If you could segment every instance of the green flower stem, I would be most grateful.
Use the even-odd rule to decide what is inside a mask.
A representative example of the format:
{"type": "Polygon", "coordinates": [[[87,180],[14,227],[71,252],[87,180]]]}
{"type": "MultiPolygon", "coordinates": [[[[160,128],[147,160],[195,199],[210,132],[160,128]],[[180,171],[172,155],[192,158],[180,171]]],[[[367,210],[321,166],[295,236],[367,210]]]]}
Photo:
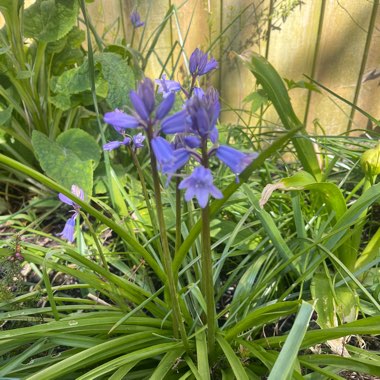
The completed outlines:
{"type": "MultiPolygon", "coordinates": [[[[128,149],[132,157],[133,162],[136,168],[137,172],[142,188],[142,190],[145,201],[151,221],[153,229],[153,231],[155,235],[159,233],[156,216],[153,211],[148,192],[144,175],[140,164],[138,159],[137,158],[135,150],[133,149],[129,146],[128,149]]],[[[161,255],[161,246],[162,245],[158,244],[156,245],[161,255]]]]}
{"type": "Polygon", "coordinates": [[[205,299],[206,305],[206,316],[203,321],[207,323],[207,339],[208,353],[211,359],[214,353],[215,340],[216,320],[215,302],[214,293],[213,278],[212,259],[210,239],[210,218],[209,205],[202,209],[202,224],[201,239],[202,243],[201,264],[202,265],[201,272],[201,289],[205,299]]]}
{"type": "Polygon", "coordinates": [[[181,197],[181,192],[179,188],[178,187],[180,182],[180,178],[178,176],[176,179],[176,191],[175,195],[176,209],[176,230],[175,251],[176,253],[180,246],[182,241],[181,222],[182,215],[182,211],[181,204],[182,206],[181,197]]]}
{"type": "MultiPolygon", "coordinates": [[[[213,277],[213,275],[211,245],[210,234],[210,215],[209,204],[204,208],[202,210],[202,218],[201,241],[202,250],[201,251],[201,290],[206,303],[206,316],[202,316],[203,322],[207,324],[207,339],[208,353],[211,360],[214,354],[215,338],[216,316],[213,277]]],[[[202,145],[202,163],[205,168],[209,167],[208,159],[207,144],[207,140],[203,138],[202,145]]]]}
{"type": "Polygon", "coordinates": [[[132,49],[133,47],[133,46],[135,35],[135,29],[133,26],[131,40],[130,45],[132,49]]]}
{"type": "Polygon", "coordinates": [[[153,137],[153,131],[151,126],[148,130],[148,139],[150,151],[150,157],[152,170],[154,189],[156,204],[156,209],[162,245],[162,259],[164,268],[167,278],[167,282],[166,284],[169,292],[173,316],[173,332],[175,337],[178,337],[178,330],[179,332],[185,348],[189,353],[189,345],[186,332],[183,321],[182,316],[174,273],[172,267],[172,260],[169,247],[163,210],[160,181],[158,172],[156,159],[151,145],[151,141],[153,137]]]}

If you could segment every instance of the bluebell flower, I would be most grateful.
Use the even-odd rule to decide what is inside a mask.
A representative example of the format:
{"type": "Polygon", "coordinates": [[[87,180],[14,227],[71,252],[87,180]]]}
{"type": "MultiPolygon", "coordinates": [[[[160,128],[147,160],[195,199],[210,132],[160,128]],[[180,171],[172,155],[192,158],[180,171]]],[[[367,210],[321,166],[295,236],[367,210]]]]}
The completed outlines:
{"type": "MultiPolygon", "coordinates": [[[[147,130],[149,126],[153,126],[165,118],[172,109],[175,99],[175,94],[173,93],[169,94],[158,106],[155,113],[153,112],[155,108],[155,103],[154,84],[150,79],[146,78],[140,84],[137,91],[131,91],[130,95],[130,99],[134,109],[133,115],[129,115],[121,111],[117,110],[105,114],[104,121],[113,126],[118,132],[122,134],[126,128],[132,128],[141,127],[147,130]]],[[[185,124],[186,120],[181,116],[177,118],[177,123],[180,122],[185,124]]],[[[175,114],[170,117],[176,117],[175,114]]]]}
{"type": "Polygon", "coordinates": [[[155,107],[155,91],[154,84],[152,80],[148,78],[144,78],[140,83],[137,89],[137,93],[141,100],[142,100],[147,111],[150,115],[152,113],[155,107]]]}
{"type": "Polygon", "coordinates": [[[155,82],[159,87],[158,88],[158,93],[162,94],[165,99],[169,94],[177,92],[181,90],[181,86],[178,82],[171,80],[166,79],[166,76],[167,75],[163,74],[161,79],[156,79],[155,82]]]}
{"type": "Polygon", "coordinates": [[[122,132],[126,129],[134,128],[138,127],[140,123],[138,119],[133,116],[127,114],[117,109],[115,111],[106,113],[104,116],[104,121],[109,124],[113,126],[115,130],[119,133],[124,133],[122,132]]]}
{"type": "Polygon", "coordinates": [[[151,143],[154,154],[157,160],[159,166],[162,173],[168,175],[168,182],[172,176],[187,163],[190,157],[190,153],[185,149],[174,149],[174,146],[162,137],[157,137],[152,139],[151,143]]]}
{"type": "Polygon", "coordinates": [[[107,143],[103,145],[103,150],[108,151],[110,151],[118,148],[124,145],[130,145],[131,141],[131,138],[129,137],[125,137],[123,141],[112,141],[107,143]]]}
{"type": "Polygon", "coordinates": [[[203,89],[199,87],[194,87],[193,90],[193,95],[198,97],[201,98],[205,95],[205,93],[203,89]]]}
{"type": "Polygon", "coordinates": [[[204,93],[199,93],[200,96],[194,94],[186,103],[186,109],[190,117],[190,131],[202,138],[209,138],[214,144],[218,138],[218,132],[216,127],[216,123],[220,113],[220,106],[218,93],[214,88],[210,88],[204,93]]]}
{"type": "Polygon", "coordinates": [[[68,219],[65,224],[63,231],[59,234],[58,235],[72,243],[74,242],[75,224],[76,215],[74,215],[68,219]]]}
{"type": "MultiPolygon", "coordinates": [[[[253,153],[247,154],[240,152],[240,151],[230,147],[221,145],[216,149],[215,153],[217,158],[219,159],[229,167],[233,173],[237,176],[258,156],[258,153],[253,153]]],[[[238,181],[238,176],[237,179],[238,181]]]]}
{"type": "Polygon", "coordinates": [[[187,119],[187,114],[186,110],[185,110],[177,112],[173,115],[170,116],[164,120],[161,124],[161,131],[166,134],[171,134],[182,133],[186,132],[187,126],[186,127],[187,119]]]}
{"type": "Polygon", "coordinates": [[[194,76],[201,76],[206,74],[212,70],[216,69],[218,66],[218,62],[213,58],[212,57],[209,61],[207,53],[203,53],[200,49],[196,48],[194,52],[191,55],[189,61],[189,65],[190,73],[194,76]]]}
{"type": "Polygon", "coordinates": [[[185,145],[192,149],[196,148],[200,148],[201,144],[201,142],[199,138],[195,136],[185,136],[183,139],[185,145]]]}
{"type": "Polygon", "coordinates": [[[143,146],[143,141],[145,140],[145,136],[141,133],[136,134],[138,135],[133,136],[133,145],[135,149],[144,147],[143,146]]]}
{"type": "Polygon", "coordinates": [[[138,28],[143,26],[145,23],[140,20],[140,14],[135,10],[131,12],[130,17],[131,22],[134,27],[134,28],[138,28]]]}
{"type": "MultiPolygon", "coordinates": [[[[75,220],[79,214],[80,210],[80,206],[62,193],[59,193],[58,196],[61,201],[66,204],[72,206],[73,210],[73,215],[67,220],[63,230],[58,236],[61,236],[72,243],[74,240],[75,220]]],[[[71,190],[72,194],[73,194],[80,199],[84,201],[84,194],[83,190],[76,185],[72,185],[71,190]]]]}
{"type": "Polygon", "coordinates": [[[202,166],[197,166],[194,170],[192,174],[188,177],[181,181],[179,185],[179,189],[186,189],[185,196],[185,200],[188,201],[195,197],[198,201],[201,208],[205,208],[208,203],[209,195],[213,196],[214,198],[219,199],[223,198],[223,194],[221,192],[213,183],[213,177],[211,173],[210,169],[206,168],[202,166]]]}
{"type": "Polygon", "coordinates": [[[157,120],[161,120],[165,118],[172,108],[174,104],[175,99],[175,95],[172,93],[165,98],[163,100],[157,108],[156,110],[156,114],[155,115],[157,120]]]}

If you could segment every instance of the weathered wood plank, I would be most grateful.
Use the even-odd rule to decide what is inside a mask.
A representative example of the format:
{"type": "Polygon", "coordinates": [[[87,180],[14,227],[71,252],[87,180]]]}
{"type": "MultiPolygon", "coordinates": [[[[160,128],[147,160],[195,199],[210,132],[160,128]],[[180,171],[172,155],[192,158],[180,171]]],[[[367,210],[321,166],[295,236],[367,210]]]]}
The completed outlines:
{"type": "MultiPolygon", "coordinates": [[[[371,2],[364,0],[358,0],[354,2],[349,0],[330,0],[326,2],[325,17],[321,39],[321,44],[317,62],[316,79],[341,96],[351,101],[353,100],[362,58],[372,6],[371,2]]],[[[313,94],[308,120],[309,128],[313,120],[317,119],[324,130],[329,134],[339,134],[346,130],[351,108],[336,99],[331,99],[326,95],[313,94]]]]}
{"type": "MultiPolygon", "coordinates": [[[[357,105],[371,115],[380,120],[380,79],[379,75],[376,79],[364,81],[368,77],[371,72],[378,72],[380,75],[380,7],[378,6],[376,10],[375,19],[372,32],[364,74],[360,79],[360,90],[357,105]]],[[[367,118],[358,112],[355,112],[353,120],[353,128],[367,128],[367,118]]]]}
{"type": "Polygon", "coordinates": [[[253,1],[243,0],[238,1],[228,0],[223,0],[222,5],[222,19],[221,32],[223,32],[223,36],[221,40],[221,57],[220,88],[221,96],[224,106],[225,112],[223,112],[221,120],[225,123],[230,123],[234,124],[241,123],[240,117],[248,121],[248,116],[240,111],[243,107],[248,108],[248,106],[243,104],[243,99],[255,89],[255,80],[253,76],[245,66],[241,64],[235,55],[243,53],[245,51],[254,51],[265,55],[266,40],[259,38],[266,34],[265,30],[268,24],[269,0],[257,0],[253,1]]]}
{"type": "MultiPolygon", "coordinates": [[[[280,26],[280,30],[276,30],[272,31],[269,45],[268,59],[271,63],[279,72],[282,77],[295,81],[306,80],[303,74],[312,75],[313,62],[316,52],[318,33],[318,28],[321,15],[321,1],[313,1],[311,2],[305,2],[302,6],[298,6],[290,12],[285,21],[280,26]]],[[[300,120],[304,119],[306,107],[306,103],[308,99],[308,92],[304,89],[292,89],[290,93],[292,104],[296,113],[300,120]]],[[[273,114],[270,113],[265,116],[271,120],[278,120],[273,118],[273,114]]],[[[281,12],[279,10],[274,12],[281,12]]]]}

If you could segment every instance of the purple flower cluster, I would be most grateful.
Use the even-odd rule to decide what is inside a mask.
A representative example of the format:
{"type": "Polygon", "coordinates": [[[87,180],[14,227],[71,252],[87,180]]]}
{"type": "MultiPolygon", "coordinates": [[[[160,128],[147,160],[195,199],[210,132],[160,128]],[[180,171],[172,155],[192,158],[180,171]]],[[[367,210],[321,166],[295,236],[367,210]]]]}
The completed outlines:
{"type": "MultiPolygon", "coordinates": [[[[156,159],[159,170],[168,177],[168,182],[173,175],[180,175],[179,171],[191,160],[195,165],[193,172],[179,183],[179,189],[186,189],[185,198],[188,201],[195,197],[202,208],[206,207],[210,196],[219,199],[223,197],[222,193],[213,183],[213,178],[209,165],[209,160],[213,157],[217,158],[230,168],[235,175],[237,180],[240,173],[257,157],[256,153],[246,154],[227,146],[219,144],[216,124],[221,110],[218,92],[212,88],[205,90],[194,87],[196,77],[204,75],[217,68],[218,64],[216,60],[208,56],[197,48],[191,56],[189,61],[190,71],[193,79],[192,86],[189,91],[185,91],[179,83],[166,79],[165,75],[160,79],[155,81],[158,86],[158,93],[162,95],[162,101],[156,106],[154,87],[152,80],[146,79],[140,83],[137,92],[131,91],[130,98],[133,108],[130,114],[117,110],[105,114],[104,121],[113,126],[115,130],[123,136],[123,140],[110,142],[104,146],[105,151],[131,144],[131,138],[124,133],[128,129],[143,129],[156,159]],[[175,101],[175,93],[181,90],[187,97],[182,110],[169,116],[175,101]],[[175,135],[170,143],[165,136],[175,135]]],[[[139,132],[140,139],[142,143],[143,135],[139,132]]],[[[133,145],[137,146],[133,139],[133,145]]]]}
{"type": "Polygon", "coordinates": [[[140,14],[135,10],[131,12],[130,16],[130,20],[134,28],[138,28],[143,26],[146,24],[140,20],[140,14]]]}
{"type": "MultiPolygon", "coordinates": [[[[63,194],[59,192],[58,196],[61,201],[62,202],[69,205],[73,207],[73,215],[67,220],[63,230],[59,235],[60,236],[65,239],[72,243],[74,240],[75,225],[75,221],[79,214],[80,206],[63,194]]],[[[83,190],[76,185],[72,185],[71,190],[72,194],[73,194],[80,199],[84,201],[84,194],[83,190]]]]}

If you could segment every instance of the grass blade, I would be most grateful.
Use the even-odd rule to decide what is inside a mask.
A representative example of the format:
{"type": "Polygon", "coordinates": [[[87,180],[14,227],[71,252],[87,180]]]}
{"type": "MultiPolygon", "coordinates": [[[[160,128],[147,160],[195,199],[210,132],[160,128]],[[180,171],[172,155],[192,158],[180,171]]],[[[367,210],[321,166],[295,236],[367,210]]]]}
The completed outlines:
{"type": "Polygon", "coordinates": [[[295,362],[297,358],[298,352],[307,329],[311,316],[313,312],[313,308],[310,304],[303,302],[288,336],[278,358],[275,363],[273,368],[270,373],[268,380],[287,379],[293,371],[295,362]]]}
{"type": "Polygon", "coordinates": [[[229,343],[220,335],[216,335],[216,339],[223,351],[225,356],[227,359],[236,377],[236,379],[243,380],[249,380],[249,378],[240,360],[240,359],[235,353],[233,349],[229,343]]]}

